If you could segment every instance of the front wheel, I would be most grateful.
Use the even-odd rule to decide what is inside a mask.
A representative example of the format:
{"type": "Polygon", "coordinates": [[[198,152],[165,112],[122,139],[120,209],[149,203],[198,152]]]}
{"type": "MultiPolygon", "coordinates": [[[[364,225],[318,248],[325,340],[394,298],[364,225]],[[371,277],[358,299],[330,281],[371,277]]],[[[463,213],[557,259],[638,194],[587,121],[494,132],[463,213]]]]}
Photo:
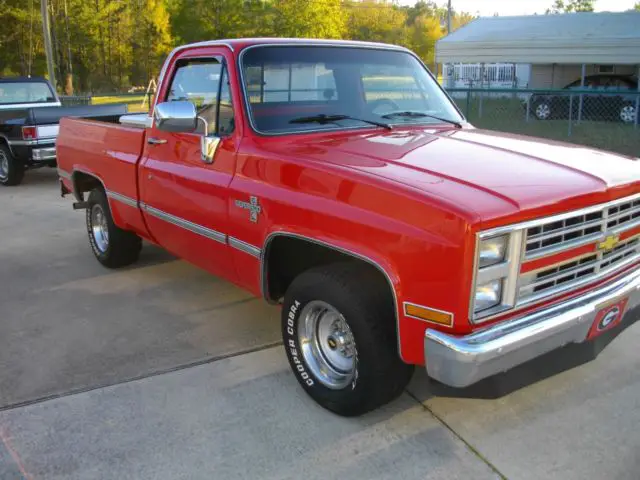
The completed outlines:
{"type": "Polygon", "coordinates": [[[620,108],[619,117],[622,122],[628,124],[634,123],[636,118],[637,113],[636,110],[635,105],[631,104],[625,104],[620,108]]]}
{"type": "Polygon", "coordinates": [[[0,184],[7,186],[12,186],[19,185],[22,181],[24,177],[24,165],[14,157],[8,147],[4,144],[0,144],[0,184]]]}
{"type": "Polygon", "coordinates": [[[535,105],[534,109],[534,113],[537,119],[542,120],[547,120],[551,118],[552,111],[549,103],[543,101],[535,105]]]}
{"type": "Polygon", "coordinates": [[[98,261],[107,268],[116,268],[132,264],[138,259],[142,244],[140,238],[132,232],[121,229],[113,222],[107,197],[102,189],[93,189],[88,198],[88,207],[86,211],[86,222],[88,235],[91,248],[98,261]]]}
{"type": "Polygon", "coordinates": [[[374,270],[354,264],[334,264],[308,270],[295,279],[285,294],[282,317],[282,334],[289,363],[297,379],[307,393],[321,406],[339,415],[352,416],[363,414],[392,400],[400,394],[411,378],[413,366],[403,363],[398,356],[393,301],[385,280],[380,280],[374,270]]]}

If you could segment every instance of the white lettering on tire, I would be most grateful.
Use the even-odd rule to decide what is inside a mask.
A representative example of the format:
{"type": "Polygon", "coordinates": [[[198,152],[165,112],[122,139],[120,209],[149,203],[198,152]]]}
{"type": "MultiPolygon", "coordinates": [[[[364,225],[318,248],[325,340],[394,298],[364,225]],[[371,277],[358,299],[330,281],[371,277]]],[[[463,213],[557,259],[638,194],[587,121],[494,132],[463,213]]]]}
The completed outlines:
{"type": "Polygon", "coordinates": [[[299,375],[307,386],[313,386],[315,382],[306,371],[304,363],[300,359],[298,350],[296,345],[294,333],[295,317],[300,305],[300,302],[296,300],[291,307],[287,319],[287,334],[293,338],[289,338],[287,343],[293,364],[296,364],[294,369],[299,375]]]}

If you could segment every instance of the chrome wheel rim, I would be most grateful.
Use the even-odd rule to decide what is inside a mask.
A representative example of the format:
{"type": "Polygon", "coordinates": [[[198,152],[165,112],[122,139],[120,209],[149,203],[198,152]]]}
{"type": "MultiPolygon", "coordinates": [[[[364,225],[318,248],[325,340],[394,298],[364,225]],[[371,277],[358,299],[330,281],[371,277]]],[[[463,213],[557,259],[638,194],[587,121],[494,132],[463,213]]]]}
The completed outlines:
{"type": "Polygon", "coordinates": [[[109,241],[108,225],[105,213],[102,207],[96,204],[91,208],[91,229],[93,238],[96,246],[101,253],[104,253],[108,249],[109,241]]]}
{"type": "Polygon", "coordinates": [[[5,180],[8,178],[9,168],[9,161],[7,157],[5,152],[0,150],[0,180],[5,180]]]}
{"type": "Polygon", "coordinates": [[[330,389],[342,389],[351,383],[355,376],[356,368],[356,345],[350,328],[343,316],[339,311],[327,303],[320,301],[312,301],[305,306],[300,315],[300,324],[298,330],[298,339],[306,365],[318,381],[330,389]]]}
{"type": "Polygon", "coordinates": [[[549,105],[545,104],[541,104],[536,107],[536,116],[540,119],[547,119],[550,115],[551,111],[549,105]]]}
{"type": "Polygon", "coordinates": [[[621,108],[620,115],[621,120],[625,123],[630,123],[634,122],[636,113],[635,108],[634,106],[628,105],[621,108]]]}

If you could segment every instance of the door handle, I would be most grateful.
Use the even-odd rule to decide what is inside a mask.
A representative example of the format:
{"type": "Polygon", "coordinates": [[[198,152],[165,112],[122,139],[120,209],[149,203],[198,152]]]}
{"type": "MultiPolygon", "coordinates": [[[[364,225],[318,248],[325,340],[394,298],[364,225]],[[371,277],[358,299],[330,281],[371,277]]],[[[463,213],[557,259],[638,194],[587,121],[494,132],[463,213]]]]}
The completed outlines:
{"type": "Polygon", "coordinates": [[[167,140],[154,137],[150,137],[147,139],[147,143],[153,145],[166,144],[167,142],[167,140]]]}

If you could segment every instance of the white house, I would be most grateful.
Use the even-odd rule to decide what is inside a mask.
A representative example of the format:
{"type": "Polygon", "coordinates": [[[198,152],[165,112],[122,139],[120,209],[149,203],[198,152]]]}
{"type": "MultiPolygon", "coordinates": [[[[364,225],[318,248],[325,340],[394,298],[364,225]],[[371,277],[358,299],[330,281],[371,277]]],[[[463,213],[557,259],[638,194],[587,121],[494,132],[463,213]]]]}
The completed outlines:
{"type": "Polygon", "coordinates": [[[436,62],[455,67],[442,69],[446,86],[458,86],[463,75],[456,76],[456,71],[464,71],[469,64],[485,73],[479,74],[484,86],[492,86],[487,80],[487,72],[496,69],[495,65],[514,65],[515,79],[512,84],[521,87],[524,83],[529,88],[561,88],[585,75],[597,73],[637,74],[640,68],[640,12],[573,13],[569,14],[478,18],[436,42],[436,62]]]}

